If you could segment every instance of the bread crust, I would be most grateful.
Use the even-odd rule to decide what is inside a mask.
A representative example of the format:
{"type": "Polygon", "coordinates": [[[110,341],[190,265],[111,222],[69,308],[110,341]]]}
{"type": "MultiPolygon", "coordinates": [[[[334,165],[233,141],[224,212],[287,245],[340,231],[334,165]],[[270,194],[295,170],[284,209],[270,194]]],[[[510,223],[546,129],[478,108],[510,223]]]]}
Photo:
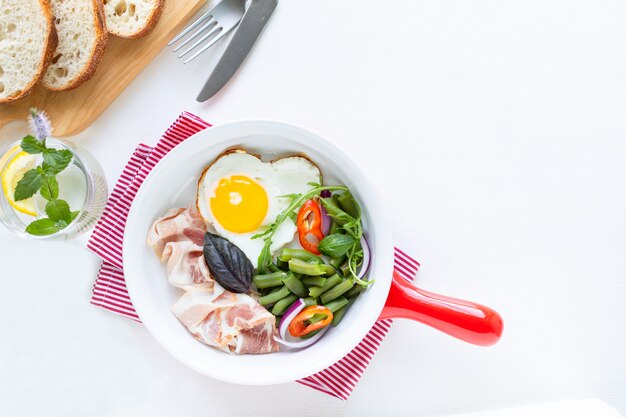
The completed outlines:
{"type": "Polygon", "coordinates": [[[140,38],[144,36],[151,31],[158,22],[162,13],[165,4],[165,0],[157,0],[155,4],[155,8],[144,26],[138,32],[127,34],[116,32],[112,29],[108,29],[109,33],[116,36],[128,39],[133,39],[140,38]]]}
{"type": "Polygon", "coordinates": [[[96,71],[101,60],[105,52],[108,39],[108,32],[106,26],[106,21],[104,9],[104,4],[102,0],[92,0],[96,35],[95,47],[94,47],[87,65],[81,73],[71,82],[61,87],[55,87],[48,84],[44,80],[42,84],[49,90],[54,91],[65,91],[74,89],[81,85],[92,77],[96,71]]]}
{"type": "Polygon", "coordinates": [[[35,87],[43,78],[54,55],[58,42],[58,38],[54,22],[54,18],[49,0],[38,0],[45,17],[47,24],[46,37],[44,42],[46,46],[42,58],[40,62],[38,71],[36,76],[19,92],[10,97],[0,98],[0,104],[5,103],[9,103],[27,96],[32,92],[35,87]]]}

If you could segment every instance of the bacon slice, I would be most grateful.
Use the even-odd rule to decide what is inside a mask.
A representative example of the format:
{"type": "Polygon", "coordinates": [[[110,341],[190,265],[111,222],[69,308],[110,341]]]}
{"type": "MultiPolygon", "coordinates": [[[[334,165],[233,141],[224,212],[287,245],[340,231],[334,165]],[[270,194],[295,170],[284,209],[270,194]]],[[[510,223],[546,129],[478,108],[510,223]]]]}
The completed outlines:
{"type": "Polygon", "coordinates": [[[278,351],[279,347],[274,338],[276,334],[275,323],[275,317],[247,294],[237,294],[224,290],[217,282],[211,290],[198,286],[183,295],[172,308],[173,313],[188,329],[194,337],[204,343],[229,353],[248,354],[268,353],[278,351]]]}
{"type": "Polygon", "coordinates": [[[171,209],[166,215],[155,222],[148,235],[147,242],[153,249],[160,260],[167,263],[167,273],[169,283],[186,291],[172,307],[173,313],[195,338],[206,344],[229,353],[244,354],[268,353],[278,351],[280,347],[273,338],[277,334],[275,317],[249,295],[229,292],[212,279],[203,257],[203,239],[208,227],[195,209],[171,209]]]}
{"type": "Polygon", "coordinates": [[[205,222],[196,210],[183,208],[175,208],[169,210],[166,215],[156,220],[153,226],[148,233],[147,242],[154,250],[156,255],[161,258],[167,243],[187,240],[191,240],[199,246],[203,245],[204,234],[207,230],[205,222]]]}
{"type": "Polygon", "coordinates": [[[147,239],[147,244],[153,248],[155,253],[161,262],[167,262],[167,274],[169,283],[174,286],[185,289],[196,284],[207,284],[211,287],[214,282],[204,261],[203,252],[203,243],[204,235],[207,230],[204,221],[195,210],[181,208],[171,210],[163,217],[157,220],[150,230],[147,239]]]}

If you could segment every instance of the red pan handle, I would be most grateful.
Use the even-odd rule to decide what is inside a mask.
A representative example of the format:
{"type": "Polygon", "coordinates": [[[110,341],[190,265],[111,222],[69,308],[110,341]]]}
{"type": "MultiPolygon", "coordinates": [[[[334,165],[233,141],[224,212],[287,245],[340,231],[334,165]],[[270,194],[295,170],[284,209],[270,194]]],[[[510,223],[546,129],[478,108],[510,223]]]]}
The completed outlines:
{"type": "Polygon", "coordinates": [[[500,339],[503,328],[503,322],[501,316],[493,310],[487,307],[476,303],[436,294],[419,289],[411,284],[394,271],[391,289],[379,319],[404,318],[415,320],[430,326],[459,339],[476,345],[485,346],[493,345],[500,339]]]}

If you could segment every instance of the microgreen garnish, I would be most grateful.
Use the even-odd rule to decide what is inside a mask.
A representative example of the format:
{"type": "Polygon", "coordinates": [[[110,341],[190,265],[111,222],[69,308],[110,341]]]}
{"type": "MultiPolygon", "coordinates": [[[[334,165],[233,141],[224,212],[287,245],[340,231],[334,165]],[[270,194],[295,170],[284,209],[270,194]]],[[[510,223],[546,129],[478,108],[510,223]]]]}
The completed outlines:
{"type": "MultiPolygon", "coordinates": [[[[374,280],[365,280],[358,278],[357,271],[363,260],[363,250],[360,243],[363,233],[360,208],[346,186],[321,186],[312,182],[310,185],[315,187],[303,194],[291,194],[285,197],[292,199],[289,205],[264,232],[254,235],[253,239],[264,238],[264,245],[258,260],[258,269],[261,274],[267,273],[272,262],[271,247],[272,239],[278,228],[287,218],[293,218],[304,202],[311,198],[318,196],[324,191],[342,191],[341,207],[331,198],[321,198],[320,200],[327,213],[338,225],[340,230],[347,234],[343,239],[334,237],[336,245],[340,239],[343,246],[340,251],[347,256],[348,270],[355,283],[365,286],[373,284],[374,280]],[[351,212],[355,217],[343,210],[343,206],[348,207],[347,211],[351,212]],[[349,235],[352,239],[345,239],[349,235]]],[[[338,255],[338,251],[332,255],[338,255]]]]}
{"type": "Polygon", "coordinates": [[[30,223],[26,228],[26,232],[33,235],[41,236],[54,234],[68,226],[77,216],[80,212],[71,210],[67,202],[58,198],[59,194],[59,186],[56,176],[68,167],[73,157],[72,151],[66,150],[57,150],[46,146],[46,140],[51,134],[51,123],[43,112],[32,109],[30,115],[30,123],[31,129],[36,136],[28,135],[23,138],[20,145],[24,152],[34,155],[42,154],[42,163],[36,167],[26,172],[18,182],[14,194],[15,201],[31,198],[38,192],[47,202],[45,210],[47,218],[41,218],[30,223]]]}
{"type": "Polygon", "coordinates": [[[363,250],[360,243],[363,236],[363,232],[361,218],[361,212],[358,204],[349,191],[345,191],[337,200],[341,204],[341,208],[333,198],[321,198],[321,201],[327,213],[339,227],[339,229],[345,231],[345,233],[353,238],[352,244],[346,252],[348,269],[356,284],[366,286],[370,285],[375,281],[371,280],[365,280],[358,278],[357,270],[363,261],[363,250]]]}
{"type": "Polygon", "coordinates": [[[272,239],[278,228],[288,217],[292,217],[295,210],[300,208],[301,205],[307,200],[315,196],[319,195],[321,191],[325,190],[334,191],[346,191],[349,189],[344,186],[319,186],[319,185],[303,194],[296,194],[290,195],[291,199],[291,203],[289,205],[264,232],[253,236],[252,239],[263,238],[264,240],[264,245],[258,260],[258,269],[260,273],[266,273],[272,262],[272,258],[270,249],[272,241],[272,239]]]}

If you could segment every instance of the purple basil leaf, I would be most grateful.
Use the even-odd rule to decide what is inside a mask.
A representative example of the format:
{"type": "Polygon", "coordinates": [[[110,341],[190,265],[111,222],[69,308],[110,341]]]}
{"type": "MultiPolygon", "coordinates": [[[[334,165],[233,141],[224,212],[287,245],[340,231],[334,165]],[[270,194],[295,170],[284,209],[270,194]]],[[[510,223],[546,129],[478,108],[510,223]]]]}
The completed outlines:
{"type": "Polygon", "coordinates": [[[244,293],[248,291],[251,286],[254,269],[252,264],[243,251],[223,237],[210,233],[206,233],[204,239],[204,253],[205,261],[213,278],[222,286],[229,291],[236,293],[244,293]]]}

